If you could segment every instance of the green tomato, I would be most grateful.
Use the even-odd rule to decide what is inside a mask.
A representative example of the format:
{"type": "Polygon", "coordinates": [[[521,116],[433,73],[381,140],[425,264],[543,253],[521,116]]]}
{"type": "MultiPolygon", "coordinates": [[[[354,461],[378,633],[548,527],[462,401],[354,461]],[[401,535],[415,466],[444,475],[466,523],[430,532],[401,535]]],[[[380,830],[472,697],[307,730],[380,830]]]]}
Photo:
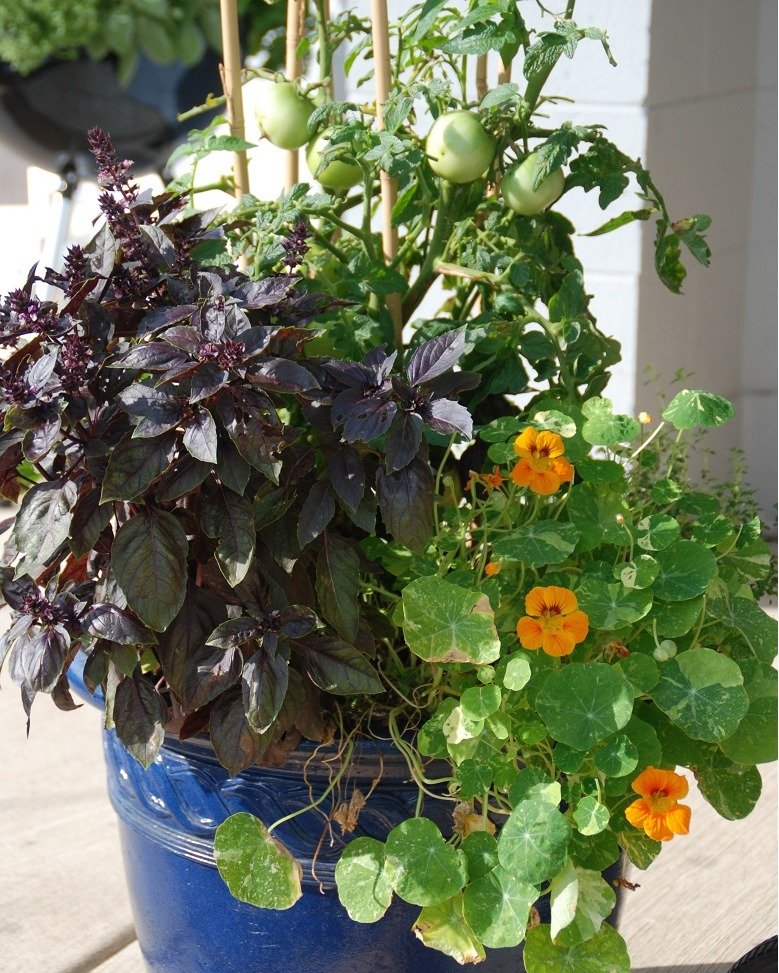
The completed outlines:
{"type": "Polygon", "coordinates": [[[308,167],[311,172],[318,180],[323,187],[330,189],[348,189],[357,184],[362,178],[362,171],[357,164],[337,160],[332,162],[320,173],[316,175],[322,156],[328,147],[330,130],[326,130],[314,138],[309,144],[306,154],[308,167]]]}
{"type": "Polygon", "coordinates": [[[508,206],[519,215],[528,216],[536,215],[546,209],[561,196],[564,189],[564,175],[561,168],[556,169],[545,178],[537,189],[532,189],[537,163],[537,153],[531,153],[520,163],[516,163],[507,169],[500,183],[501,193],[508,206]]]}
{"type": "Polygon", "coordinates": [[[257,122],[264,136],[274,145],[280,148],[292,150],[300,147],[305,144],[308,138],[307,123],[314,109],[313,103],[301,95],[297,88],[290,82],[284,81],[264,86],[259,96],[256,112],[257,122]]]}
{"type": "Polygon", "coordinates": [[[495,141],[485,130],[477,115],[467,111],[454,111],[441,115],[432,126],[426,139],[426,153],[433,171],[449,182],[459,184],[469,183],[483,176],[492,163],[495,153],[495,141]]]}

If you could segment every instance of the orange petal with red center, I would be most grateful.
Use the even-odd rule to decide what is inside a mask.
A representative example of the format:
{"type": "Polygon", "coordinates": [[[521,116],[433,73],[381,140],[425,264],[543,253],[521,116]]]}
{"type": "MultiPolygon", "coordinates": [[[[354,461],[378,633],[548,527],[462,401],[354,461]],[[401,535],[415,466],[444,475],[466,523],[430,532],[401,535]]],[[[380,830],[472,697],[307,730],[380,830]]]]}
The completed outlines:
{"type": "Polygon", "coordinates": [[[576,643],[573,637],[563,630],[555,632],[544,631],[542,647],[545,653],[554,657],[563,657],[569,655],[573,652],[576,643]]]}
{"type": "Polygon", "coordinates": [[[565,447],[562,439],[558,434],[548,431],[542,431],[538,433],[536,441],[536,449],[543,450],[550,459],[554,459],[563,455],[565,447]]]}
{"type": "Polygon", "coordinates": [[[563,622],[563,631],[570,635],[578,643],[583,641],[587,636],[589,628],[588,616],[583,611],[577,610],[567,615],[563,622]]]}
{"type": "Polygon", "coordinates": [[[688,791],[688,784],[686,778],[671,771],[656,768],[649,766],[632,783],[632,789],[637,793],[645,797],[656,795],[661,791],[665,796],[677,799],[687,796],[688,791]]]}
{"type": "Polygon", "coordinates": [[[630,824],[637,828],[642,829],[646,820],[652,812],[644,799],[638,799],[629,805],[624,812],[626,818],[630,824]]]}
{"type": "Polygon", "coordinates": [[[536,443],[538,433],[536,429],[532,427],[528,427],[514,440],[514,450],[517,455],[522,456],[525,454],[529,454],[536,443]]]}
{"type": "Polygon", "coordinates": [[[537,586],[530,590],[525,599],[525,607],[527,615],[539,616],[548,608],[549,602],[547,598],[547,594],[549,588],[537,586]]]}
{"type": "Polygon", "coordinates": [[[547,608],[557,608],[559,612],[564,615],[568,615],[573,612],[578,608],[578,602],[575,594],[570,589],[554,585],[545,587],[545,599],[547,608]]]}
{"type": "Polygon", "coordinates": [[[572,481],[574,474],[574,468],[570,462],[564,458],[557,458],[552,461],[551,467],[552,471],[557,475],[562,482],[568,482],[572,481]]]}
{"type": "Polygon", "coordinates": [[[518,622],[516,628],[517,634],[523,647],[530,650],[536,650],[542,647],[544,636],[543,630],[538,620],[524,615],[518,622]]]}
{"type": "Polygon", "coordinates": [[[511,469],[510,476],[513,482],[520,486],[528,486],[531,480],[534,475],[534,471],[527,458],[523,458],[511,469]]]}
{"type": "Polygon", "coordinates": [[[665,813],[665,821],[667,826],[672,833],[679,835],[685,835],[689,833],[689,829],[691,816],[691,811],[690,807],[681,804],[677,804],[665,813]]]}

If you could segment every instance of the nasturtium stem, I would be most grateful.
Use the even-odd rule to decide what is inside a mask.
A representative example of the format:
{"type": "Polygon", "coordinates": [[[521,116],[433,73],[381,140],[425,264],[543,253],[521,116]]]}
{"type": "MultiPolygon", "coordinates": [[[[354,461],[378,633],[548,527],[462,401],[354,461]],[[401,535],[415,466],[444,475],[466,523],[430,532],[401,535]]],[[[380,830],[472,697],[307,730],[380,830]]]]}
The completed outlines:
{"type": "Polygon", "coordinates": [[[320,805],[329,795],[335,788],[350,766],[354,748],[354,742],[350,739],[346,745],[345,752],[341,755],[339,768],[337,773],[323,792],[320,797],[301,808],[277,820],[267,828],[268,834],[281,825],[308,811],[312,810],[320,805]]]}

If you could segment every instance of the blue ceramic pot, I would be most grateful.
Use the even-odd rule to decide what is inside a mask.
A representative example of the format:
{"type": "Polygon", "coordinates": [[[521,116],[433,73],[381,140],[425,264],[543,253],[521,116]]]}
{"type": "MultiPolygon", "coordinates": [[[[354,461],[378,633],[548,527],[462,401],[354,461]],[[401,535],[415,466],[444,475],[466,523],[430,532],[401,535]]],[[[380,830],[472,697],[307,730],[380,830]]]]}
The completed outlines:
{"type": "MultiPolygon", "coordinates": [[[[266,911],[235,901],[222,881],[212,859],[214,829],[232,812],[249,811],[268,824],[306,805],[328,785],[332,771],[326,760],[334,751],[312,759],[314,746],[302,746],[291,754],[284,767],[256,767],[230,779],[206,740],[180,741],[169,735],[153,765],[146,772],[125,750],[112,731],[107,733],[105,743],[109,795],[120,820],[121,841],[137,935],[147,965],[155,973],[442,973],[462,969],[453,960],[422,945],[410,931],[420,909],[396,899],[383,919],[367,926],[352,922],[338,901],[333,870],[347,840],[364,834],[383,839],[397,823],[414,815],[418,791],[409,779],[406,761],[390,742],[366,741],[358,746],[340,799],[348,801],[356,786],[366,795],[377,777],[382,777],[359,816],[357,829],[343,837],[337,824],[328,829],[323,814],[308,810],[273,832],[302,864],[304,894],[292,909],[282,912],[266,911]]],[[[492,950],[480,968],[487,973],[522,973],[520,950],[492,950]]],[[[444,832],[451,831],[451,802],[428,801],[423,812],[436,821],[444,832]]],[[[548,901],[538,903],[542,916],[548,920],[548,901]]],[[[70,678],[78,693],[78,679],[70,678]]]]}

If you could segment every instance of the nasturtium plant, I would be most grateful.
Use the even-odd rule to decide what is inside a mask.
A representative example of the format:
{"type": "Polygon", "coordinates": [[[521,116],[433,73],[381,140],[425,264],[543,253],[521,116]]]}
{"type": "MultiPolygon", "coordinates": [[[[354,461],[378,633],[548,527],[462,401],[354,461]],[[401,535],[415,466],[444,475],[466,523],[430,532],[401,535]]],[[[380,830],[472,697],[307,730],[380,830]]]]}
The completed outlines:
{"type": "Polygon", "coordinates": [[[411,4],[391,27],[393,84],[378,119],[357,78],[351,102],[329,95],[339,48],[348,73],[373,75],[370,26],[350,12],[318,20],[299,48],[314,79],[282,90],[301,112],[291,132],[266,117],[267,136],[281,145],[307,141],[314,183],[296,183],[275,201],[245,195],[230,212],[198,212],[197,162],[226,146],[212,127],[189,137],[192,169],[159,195],[141,194],[103,132],[92,132],[106,221],[89,245],[71,248],[60,271],[35,272],[0,308],[0,342],[7,352],[0,374],[0,493],[19,504],[0,564],[0,589],[12,615],[0,651],[27,713],[42,692],[68,710],[74,660],[88,690],[105,696],[106,724],[145,767],[153,761],[168,731],[206,738],[229,773],[283,761],[306,740],[330,784],[275,822],[238,812],[218,827],[215,862],[232,893],[260,908],[292,908],[316,866],[296,861],[286,843],[289,821],[316,807],[331,838],[337,821],[345,839],[334,877],[340,903],[355,922],[377,922],[400,900],[420,909],[412,930],[424,944],[466,964],[523,944],[527,972],[628,973],[627,947],[608,921],[616,899],[606,869],[647,868],[671,838],[696,829],[684,798],[692,781],[716,812],[732,820],[749,814],[760,794],[760,764],[776,757],[776,626],[759,601],[776,590],[773,560],[740,467],[729,485],[689,473],[703,431],[728,421],[733,406],[714,393],[687,388],[669,400],[660,420],[615,411],[607,394],[619,344],[599,331],[575,245],[577,230],[556,208],[558,196],[584,190],[603,210],[635,189],[641,198],[595,232],[654,218],[657,272],[671,292],[683,284],[682,248],[706,265],[705,215],[674,221],[648,171],[609,140],[601,126],[551,122],[543,110],[557,60],[594,41],[612,59],[606,32],[574,20],[574,1],[536,30],[525,16],[529,3],[487,5],[472,0],[466,14],[442,2],[411,4]],[[405,817],[377,825],[350,773],[367,739],[391,740],[416,790],[405,817]],[[468,73],[493,51],[522,74],[472,98],[468,73]],[[398,190],[390,214],[399,245],[389,253],[371,220],[390,179],[398,190]],[[466,159],[447,141],[462,123],[480,151],[466,159]],[[62,291],[58,304],[34,296],[40,279],[62,291]],[[544,898],[552,921],[536,922],[544,898]]]}

